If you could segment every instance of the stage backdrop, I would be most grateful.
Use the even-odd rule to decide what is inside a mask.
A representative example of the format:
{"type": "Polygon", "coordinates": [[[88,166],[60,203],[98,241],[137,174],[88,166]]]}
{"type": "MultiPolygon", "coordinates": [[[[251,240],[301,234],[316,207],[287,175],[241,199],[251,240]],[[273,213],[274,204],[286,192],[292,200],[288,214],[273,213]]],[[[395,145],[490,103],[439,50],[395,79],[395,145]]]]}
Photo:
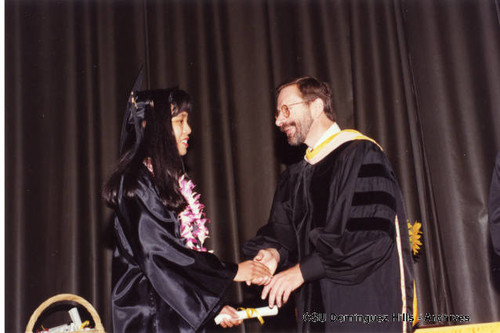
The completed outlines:
{"type": "MultiPolygon", "coordinates": [[[[496,152],[500,149],[500,6],[498,0],[411,0],[213,1],[209,0],[169,1],[131,0],[72,1],[38,0],[5,1],[6,90],[5,95],[6,163],[6,332],[22,332],[32,312],[43,300],[57,293],[68,292],[81,295],[95,305],[108,331],[111,331],[110,302],[111,247],[113,238],[108,236],[111,211],[105,207],[99,194],[116,161],[121,119],[129,91],[140,66],[144,63],[148,76],[143,88],[162,88],[178,84],[194,96],[192,143],[186,163],[212,219],[211,247],[225,260],[239,261],[239,246],[266,222],[277,180],[285,165],[302,158],[302,149],[291,149],[273,124],[274,88],[285,79],[305,75],[316,76],[332,85],[338,120],[342,128],[355,128],[379,141],[390,158],[403,190],[409,219],[423,222],[423,251],[416,263],[420,313],[469,315],[474,323],[500,320],[500,289],[494,281],[493,267],[498,258],[491,253],[487,221],[487,195],[496,152]]],[[[235,287],[231,296],[233,304],[241,302],[251,293],[243,287],[235,287]]]]}

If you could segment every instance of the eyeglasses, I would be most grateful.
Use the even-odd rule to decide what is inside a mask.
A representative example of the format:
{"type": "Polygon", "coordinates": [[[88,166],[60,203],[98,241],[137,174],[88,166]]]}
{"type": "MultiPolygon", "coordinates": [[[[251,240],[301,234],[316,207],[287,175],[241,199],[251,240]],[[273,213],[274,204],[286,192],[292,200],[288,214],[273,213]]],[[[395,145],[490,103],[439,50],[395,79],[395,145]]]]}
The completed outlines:
{"type": "Polygon", "coordinates": [[[282,113],[285,118],[288,118],[290,115],[290,107],[296,105],[300,104],[307,103],[306,101],[303,101],[299,102],[286,105],[285,104],[280,107],[282,108],[276,109],[275,114],[275,119],[277,119],[281,113],[282,113]]]}

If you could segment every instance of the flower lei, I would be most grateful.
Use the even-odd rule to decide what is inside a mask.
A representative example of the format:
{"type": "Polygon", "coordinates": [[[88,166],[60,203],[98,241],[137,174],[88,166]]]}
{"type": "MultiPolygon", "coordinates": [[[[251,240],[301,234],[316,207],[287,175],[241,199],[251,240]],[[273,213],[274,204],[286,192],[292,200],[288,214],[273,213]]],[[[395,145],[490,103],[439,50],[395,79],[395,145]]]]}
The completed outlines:
{"type": "Polygon", "coordinates": [[[191,180],[189,180],[183,175],[179,180],[180,189],[182,194],[186,200],[188,204],[187,206],[178,216],[181,223],[180,232],[181,230],[181,236],[185,241],[186,246],[194,250],[202,252],[207,252],[207,249],[203,245],[205,239],[209,237],[209,231],[206,225],[210,220],[205,217],[204,208],[205,206],[199,202],[200,194],[193,191],[195,186],[191,180]]]}

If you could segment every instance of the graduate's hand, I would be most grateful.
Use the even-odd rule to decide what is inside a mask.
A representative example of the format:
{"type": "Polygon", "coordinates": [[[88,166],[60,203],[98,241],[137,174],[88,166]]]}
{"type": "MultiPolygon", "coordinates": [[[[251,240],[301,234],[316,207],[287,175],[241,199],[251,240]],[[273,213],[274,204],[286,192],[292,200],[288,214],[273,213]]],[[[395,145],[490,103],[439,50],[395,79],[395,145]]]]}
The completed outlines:
{"type": "Polygon", "coordinates": [[[238,264],[238,270],[236,275],[233,280],[239,282],[246,281],[248,285],[257,279],[262,278],[271,280],[272,275],[267,267],[262,263],[251,260],[247,260],[238,264]]]}
{"type": "MultiPolygon", "coordinates": [[[[279,252],[274,248],[268,248],[264,249],[261,249],[253,259],[255,261],[260,262],[267,266],[271,274],[274,274],[277,268],[280,258],[279,252]]],[[[260,286],[261,285],[267,284],[272,280],[263,278],[259,278],[251,282],[260,286]]]]}
{"type": "Polygon", "coordinates": [[[280,307],[287,302],[291,293],[302,285],[304,281],[302,274],[300,270],[299,264],[296,265],[286,270],[281,272],[274,276],[269,284],[265,286],[260,297],[264,300],[268,295],[269,297],[268,302],[271,309],[275,304],[280,307]]]}
{"type": "Polygon", "coordinates": [[[226,314],[230,316],[232,318],[227,318],[222,320],[220,324],[223,328],[233,327],[234,326],[238,326],[242,324],[243,320],[239,319],[238,318],[237,311],[232,307],[228,305],[227,305],[222,308],[222,309],[219,314],[226,314]]]}

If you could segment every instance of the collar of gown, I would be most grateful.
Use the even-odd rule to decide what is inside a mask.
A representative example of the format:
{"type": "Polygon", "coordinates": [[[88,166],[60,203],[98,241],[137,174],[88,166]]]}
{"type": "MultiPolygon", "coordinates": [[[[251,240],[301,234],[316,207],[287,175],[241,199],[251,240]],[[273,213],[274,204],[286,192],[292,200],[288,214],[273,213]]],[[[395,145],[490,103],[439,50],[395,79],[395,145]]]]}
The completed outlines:
{"type": "Polygon", "coordinates": [[[365,140],[370,141],[377,145],[382,151],[382,147],[374,140],[355,130],[349,129],[345,130],[341,130],[337,123],[334,123],[321,137],[316,144],[314,148],[308,148],[304,157],[306,161],[310,164],[316,164],[333,151],[339,147],[343,144],[349,141],[360,140],[365,140]]]}

